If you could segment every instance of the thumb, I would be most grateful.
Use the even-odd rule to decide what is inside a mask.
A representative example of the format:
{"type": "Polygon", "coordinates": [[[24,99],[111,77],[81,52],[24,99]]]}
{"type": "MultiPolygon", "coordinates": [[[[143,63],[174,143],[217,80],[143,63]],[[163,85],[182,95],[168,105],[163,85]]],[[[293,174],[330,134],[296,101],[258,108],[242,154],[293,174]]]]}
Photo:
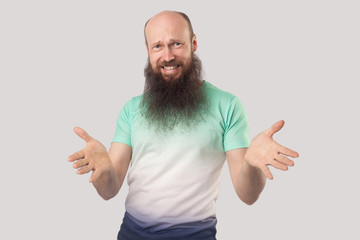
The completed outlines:
{"type": "Polygon", "coordinates": [[[273,126],[269,128],[269,132],[271,136],[275,133],[282,129],[283,125],[284,127],[285,121],[283,120],[281,120],[277,122],[272,125],[273,126]]]}
{"type": "Polygon", "coordinates": [[[90,142],[88,141],[92,140],[92,138],[86,131],[79,127],[75,127],[74,130],[75,133],[81,138],[87,142],[90,142]]]}
{"type": "Polygon", "coordinates": [[[90,183],[93,183],[99,176],[99,171],[95,169],[92,174],[89,180],[90,183]]]}

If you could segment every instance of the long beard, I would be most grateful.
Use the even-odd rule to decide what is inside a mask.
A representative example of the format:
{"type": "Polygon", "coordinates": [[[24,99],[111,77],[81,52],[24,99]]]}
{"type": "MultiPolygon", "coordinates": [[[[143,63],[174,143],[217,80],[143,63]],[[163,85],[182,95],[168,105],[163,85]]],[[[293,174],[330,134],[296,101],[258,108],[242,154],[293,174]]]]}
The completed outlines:
{"type": "Polygon", "coordinates": [[[144,69],[145,81],[145,85],[142,105],[148,125],[154,127],[159,131],[170,131],[176,126],[181,126],[183,130],[193,128],[203,117],[205,110],[207,101],[205,99],[204,92],[201,87],[202,81],[201,82],[202,66],[201,61],[196,55],[192,54],[191,60],[188,66],[182,65],[183,71],[180,77],[166,81],[160,71],[160,67],[157,65],[158,71],[154,71],[149,61],[149,59],[144,69]]]}

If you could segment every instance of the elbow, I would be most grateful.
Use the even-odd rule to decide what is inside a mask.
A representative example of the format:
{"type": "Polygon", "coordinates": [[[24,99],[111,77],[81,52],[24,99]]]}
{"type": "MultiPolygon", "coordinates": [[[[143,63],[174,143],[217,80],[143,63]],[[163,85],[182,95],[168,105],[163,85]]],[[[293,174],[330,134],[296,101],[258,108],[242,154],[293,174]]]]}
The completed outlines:
{"type": "Polygon", "coordinates": [[[260,197],[262,191],[264,187],[264,185],[261,185],[257,187],[252,187],[252,186],[245,188],[239,188],[237,192],[238,197],[246,204],[248,205],[252,205],[256,202],[257,202],[260,197]]]}
{"type": "Polygon", "coordinates": [[[110,200],[111,199],[117,195],[120,189],[120,186],[113,186],[109,188],[103,188],[94,185],[97,191],[98,195],[106,201],[110,200]]]}
{"type": "Polygon", "coordinates": [[[115,194],[111,194],[113,195],[101,195],[102,198],[106,201],[110,200],[111,199],[117,195],[115,194]]]}
{"type": "Polygon", "coordinates": [[[259,198],[259,195],[255,196],[251,196],[253,197],[245,196],[237,196],[239,197],[241,201],[250,206],[254,204],[259,198]]]}
{"type": "Polygon", "coordinates": [[[254,204],[257,200],[257,199],[253,200],[242,200],[244,203],[250,206],[254,204]]]}
{"type": "Polygon", "coordinates": [[[106,201],[107,201],[113,198],[118,194],[119,190],[117,189],[113,191],[98,191],[98,194],[106,201]]]}
{"type": "Polygon", "coordinates": [[[104,199],[103,200],[107,201],[111,199],[113,197],[105,196],[100,196],[104,199]]]}

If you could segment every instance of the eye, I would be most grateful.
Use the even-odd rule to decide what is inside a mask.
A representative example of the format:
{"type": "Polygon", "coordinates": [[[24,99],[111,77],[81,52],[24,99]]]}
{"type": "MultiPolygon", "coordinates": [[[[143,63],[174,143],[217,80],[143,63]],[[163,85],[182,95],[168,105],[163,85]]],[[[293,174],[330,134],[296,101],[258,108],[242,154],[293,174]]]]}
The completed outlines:
{"type": "Polygon", "coordinates": [[[158,44],[154,46],[153,45],[153,49],[159,49],[161,47],[160,44],[158,44]]]}
{"type": "Polygon", "coordinates": [[[175,42],[174,45],[176,47],[178,47],[182,45],[181,43],[177,42],[175,42]]]}

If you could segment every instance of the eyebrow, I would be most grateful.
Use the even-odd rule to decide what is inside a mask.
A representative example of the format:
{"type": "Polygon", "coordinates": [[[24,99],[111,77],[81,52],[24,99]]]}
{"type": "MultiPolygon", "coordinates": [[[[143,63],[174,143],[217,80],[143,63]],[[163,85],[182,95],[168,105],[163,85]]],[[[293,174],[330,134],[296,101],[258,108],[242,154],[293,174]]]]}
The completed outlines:
{"type": "MultiPolygon", "coordinates": [[[[170,43],[179,42],[179,43],[183,43],[185,42],[178,39],[172,38],[168,41],[170,41],[170,43]]],[[[151,46],[155,46],[161,43],[161,41],[157,41],[153,43],[152,42],[151,46]]]]}
{"type": "Polygon", "coordinates": [[[185,41],[180,41],[182,40],[172,38],[171,40],[170,38],[170,42],[178,42],[183,43],[185,41]]]}
{"type": "Polygon", "coordinates": [[[158,41],[150,44],[151,46],[155,46],[161,43],[159,42],[161,41],[158,41]]]}

